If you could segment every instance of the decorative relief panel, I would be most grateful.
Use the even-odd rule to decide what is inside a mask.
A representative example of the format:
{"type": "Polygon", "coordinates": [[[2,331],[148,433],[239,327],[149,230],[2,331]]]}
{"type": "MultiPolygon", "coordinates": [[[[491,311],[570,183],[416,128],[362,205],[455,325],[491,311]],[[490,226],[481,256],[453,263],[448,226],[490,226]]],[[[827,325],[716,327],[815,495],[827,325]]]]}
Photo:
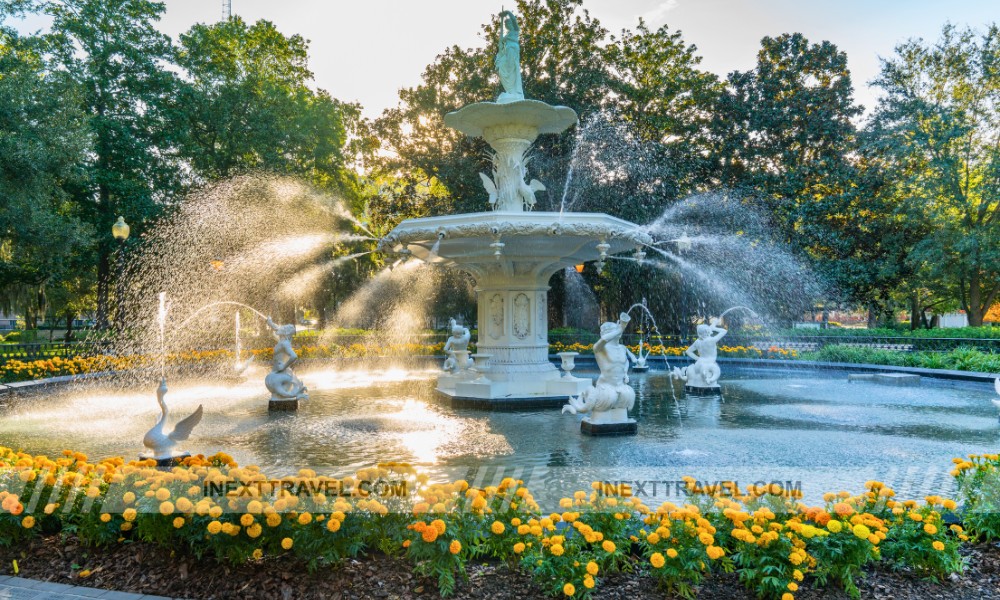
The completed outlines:
{"type": "Polygon", "coordinates": [[[504,299],[501,294],[497,293],[491,296],[489,304],[489,316],[490,330],[489,334],[491,338],[498,339],[502,336],[504,327],[504,299]]]}
{"type": "Polygon", "coordinates": [[[524,339],[530,335],[531,329],[531,320],[530,301],[527,295],[523,293],[519,293],[514,297],[512,321],[514,335],[519,339],[524,339]]]}
{"type": "Polygon", "coordinates": [[[536,336],[538,341],[544,341],[546,337],[548,315],[547,310],[547,298],[546,293],[540,292],[537,296],[537,315],[536,336]]]}

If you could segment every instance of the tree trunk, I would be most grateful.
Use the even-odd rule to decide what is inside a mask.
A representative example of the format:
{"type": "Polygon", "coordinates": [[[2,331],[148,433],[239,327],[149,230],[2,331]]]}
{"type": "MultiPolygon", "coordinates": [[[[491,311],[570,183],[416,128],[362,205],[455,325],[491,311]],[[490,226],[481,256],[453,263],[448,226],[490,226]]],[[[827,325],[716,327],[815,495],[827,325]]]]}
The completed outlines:
{"type": "Polygon", "coordinates": [[[923,314],[920,308],[919,291],[917,290],[913,290],[911,297],[910,331],[916,330],[923,314]]]}
{"type": "Polygon", "coordinates": [[[95,328],[98,330],[106,330],[108,326],[109,296],[110,274],[110,262],[108,254],[103,250],[101,250],[98,264],[97,283],[97,306],[95,328]]]}
{"type": "Polygon", "coordinates": [[[75,315],[71,313],[66,313],[66,325],[67,329],[66,333],[64,337],[64,341],[69,342],[73,341],[73,322],[75,318],[75,315]]]}
{"type": "Polygon", "coordinates": [[[986,310],[983,308],[981,283],[981,274],[974,269],[969,279],[969,299],[967,311],[969,326],[978,327],[982,326],[986,310]]]}
{"type": "Polygon", "coordinates": [[[868,311],[867,324],[868,329],[872,329],[876,328],[877,324],[877,317],[878,313],[877,306],[874,302],[869,305],[868,311]]]}

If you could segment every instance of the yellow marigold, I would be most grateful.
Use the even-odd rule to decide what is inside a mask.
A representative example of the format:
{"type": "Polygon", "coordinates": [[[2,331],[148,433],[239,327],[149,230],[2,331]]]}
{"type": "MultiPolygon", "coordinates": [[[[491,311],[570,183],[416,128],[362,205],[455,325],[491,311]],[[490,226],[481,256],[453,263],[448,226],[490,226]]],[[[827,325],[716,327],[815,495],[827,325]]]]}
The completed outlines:
{"type": "Polygon", "coordinates": [[[555,556],[562,556],[564,553],[564,547],[560,544],[554,544],[549,549],[551,553],[555,556]]]}
{"type": "Polygon", "coordinates": [[[216,535],[222,531],[223,526],[219,521],[213,520],[207,526],[207,530],[211,535],[216,535]]]}
{"type": "Polygon", "coordinates": [[[155,498],[159,501],[164,501],[170,498],[171,493],[169,489],[160,487],[162,488],[157,489],[155,493],[155,498]]]}
{"type": "Polygon", "coordinates": [[[573,596],[575,593],[575,588],[572,583],[566,583],[563,587],[563,592],[565,596],[573,596]]]}
{"type": "Polygon", "coordinates": [[[798,590],[798,586],[797,584],[793,582],[789,582],[787,585],[787,589],[792,592],[794,592],[798,590]]]}
{"type": "Polygon", "coordinates": [[[587,563],[586,568],[587,573],[592,576],[596,576],[599,571],[599,566],[595,561],[591,561],[587,563]]]}
{"type": "Polygon", "coordinates": [[[326,527],[329,532],[334,533],[338,531],[341,527],[341,521],[334,518],[330,518],[327,522],[326,527]]]}
{"type": "Polygon", "coordinates": [[[494,521],[491,526],[491,530],[493,534],[498,535],[503,534],[505,530],[505,526],[502,522],[498,521],[494,521]]]}
{"type": "Polygon", "coordinates": [[[657,552],[650,556],[650,562],[653,567],[658,569],[663,567],[665,563],[665,559],[663,555],[657,552]]]}
{"type": "Polygon", "coordinates": [[[923,527],[924,531],[929,535],[935,535],[938,531],[937,527],[930,523],[926,523],[923,527]]]}
{"type": "Polygon", "coordinates": [[[678,552],[673,548],[669,548],[666,552],[667,556],[668,557],[672,559],[677,557],[678,556],[678,552]]]}
{"type": "Polygon", "coordinates": [[[793,594],[787,592],[782,595],[781,600],[794,600],[794,598],[793,594]]]}
{"type": "Polygon", "coordinates": [[[449,552],[454,555],[456,555],[460,553],[462,549],[461,543],[457,540],[453,540],[449,546],[449,552]]]}
{"type": "Polygon", "coordinates": [[[868,539],[871,534],[870,529],[866,526],[859,523],[854,526],[852,530],[855,536],[861,539],[868,539]]]}
{"type": "Polygon", "coordinates": [[[589,589],[593,589],[595,586],[595,581],[593,577],[589,574],[584,576],[583,580],[583,584],[585,588],[589,589]]]}
{"type": "Polygon", "coordinates": [[[111,518],[112,518],[110,514],[108,513],[102,513],[99,518],[102,523],[106,523],[110,522],[111,518]]]}
{"type": "Polygon", "coordinates": [[[838,533],[842,531],[843,525],[841,521],[835,520],[830,520],[827,525],[828,530],[833,533],[838,533]]]}
{"type": "Polygon", "coordinates": [[[937,551],[942,551],[945,549],[945,545],[940,541],[935,541],[932,543],[932,547],[937,551]]]}
{"type": "Polygon", "coordinates": [[[245,514],[240,517],[240,522],[242,526],[247,527],[251,526],[255,521],[253,515],[249,514],[245,514]]]}
{"type": "Polygon", "coordinates": [[[28,515],[23,518],[21,523],[22,527],[26,529],[30,529],[34,527],[35,523],[35,517],[28,515]]]}
{"type": "Polygon", "coordinates": [[[298,523],[303,526],[308,525],[312,522],[313,518],[312,514],[308,512],[304,512],[299,515],[298,519],[298,523]]]}
{"type": "Polygon", "coordinates": [[[252,554],[252,558],[255,560],[261,560],[263,557],[263,553],[261,549],[255,549],[252,554]]]}
{"type": "Polygon", "coordinates": [[[443,535],[446,530],[446,525],[444,521],[439,519],[436,519],[430,523],[431,527],[432,527],[436,530],[438,535],[443,535]]]}
{"type": "Polygon", "coordinates": [[[282,521],[281,515],[277,513],[271,513],[267,515],[266,522],[269,527],[276,527],[280,525],[282,521]]]}
{"type": "Polygon", "coordinates": [[[263,511],[263,506],[261,502],[257,500],[251,500],[247,505],[247,512],[251,514],[259,514],[263,511]]]}
{"type": "Polygon", "coordinates": [[[616,545],[610,540],[605,540],[602,544],[602,548],[609,553],[614,553],[616,549],[616,545]]]}
{"type": "Polygon", "coordinates": [[[123,517],[126,522],[131,522],[136,519],[137,513],[134,508],[127,508],[123,513],[123,517]]]}
{"type": "Polygon", "coordinates": [[[290,550],[293,546],[294,543],[291,537],[284,537],[281,542],[281,547],[285,550],[290,550]]]}
{"type": "Polygon", "coordinates": [[[717,546],[708,546],[706,549],[706,553],[711,560],[716,560],[720,558],[725,555],[725,551],[721,547],[717,546]]]}
{"type": "Polygon", "coordinates": [[[209,516],[214,519],[218,519],[222,515],[223,511],[222,507],[218,506],[212,506],[209,511],[209,516]]]}
{"type": "Polygon", "coordinates": [[[169,501],[165,501],[160,504],[159,509],[160,514],[167,516],[173,514],[175,509],[173,503],[169,501]]]}
{"type": "Polygon", "coordinates": [[[259,523],[255,523],[246,529],[247,534],[251,539],[255,539],[259,537],[262,533],[262,527],[259,523]]]}
{"type": "Polygon", "coordinates": [[[514,554],[518,554],[522,553],[525,549],[525,544],[520,542],[514,544],[513,549],[514,554]]]}
{"type": "Polygon", "coordinates": [[[954,500],[950,499],[945,499],[943,502],[943,507],[948,510],[955,510],[957,506],[956,502],[954,500]]]}
{"type": "Polygon", "coordinates": [[[178,516],[173,520],[173,524],[174,528],[179,529],[183,527],[185,525],[186,521],[183,517],[178,516]]]}

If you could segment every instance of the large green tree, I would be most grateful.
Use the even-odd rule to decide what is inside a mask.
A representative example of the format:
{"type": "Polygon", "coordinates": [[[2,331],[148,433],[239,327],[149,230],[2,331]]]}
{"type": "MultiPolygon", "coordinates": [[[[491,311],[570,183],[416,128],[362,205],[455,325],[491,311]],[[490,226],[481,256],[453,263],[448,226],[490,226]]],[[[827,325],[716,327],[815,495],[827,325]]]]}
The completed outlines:
{"type": "Polygon", "coordinates": [[[97,317],[100,328],[107,324],[109,295],[113,277],[111,259],[115,246],[109,233],[111,225],[120,214],[132,225],[134,234],[140,234],[182,190],[182,172],[176,154],[175,128],[171,126],[170,113],[176,98],[177,78],[168,66],[174,56],[171,40],[154,26],[165,9],[163,3],[144,0],[62,0],[43,4],[43,10],[53,18],[49,39],[57,64],[79,91],[79,95],[69,97],[84,114],[92,143],[82,164],[88,179],[76,190],[76,201],[85,217],[97,231],[97,317]]]}
{"type": "MultiPolygon", "coordinates": [[[[47,289],[84,268],[89,259],[90,231],[71,200],[71,192],[83,176],[77,165],[83,158],[89,142],[82,111],[72,102],[79,97],[79,91],[64,73],[54,72],[45,57],[45,39],[35,36],[19,36],[11,27],[0,27],[0,199],[0,310],[21,312],[31,329],[38,318],[45,315],[47,289]]],[[[0,18],[15,14],[18,6],[0,6],[0,18]]]]}
{"type": "Polygon", "coordinates": [[[932,285],[950,287],[974,327],[982,324],[984,316],[1000,293],[1000,109],[1000,30],[994,23],[982,33],[947,25],[936,44],[914,39],[897,47],[895,56],[885,60],[876,83],[884,90],[870,127],[883,151],[893,156],[897,165],[893,191],[907,209],[907,218],[928,223],[931,231],[916,242],[911,255],[916,271],[924,273],[932,285]]]}
{"type": "Polygon", "coordinates": [[[357,107],[340,103],[323,90],[314,91],[307,86],[313,76],[308,67],[308,41],[297,35],[285,36],[265,19],[249,25],[237,16],[215,24],[198,24],[181,36],[178,63],[186,75],[178,104],[179,120],[187,133],[182,142],[182,152],[200,179],[217,179],[252,170],[260,170],[306,176],[313,183],[325,189],[353,192],[354,184],[346,168],[343,150],[346,140],[345,122],[356,117],[357,107]]]}

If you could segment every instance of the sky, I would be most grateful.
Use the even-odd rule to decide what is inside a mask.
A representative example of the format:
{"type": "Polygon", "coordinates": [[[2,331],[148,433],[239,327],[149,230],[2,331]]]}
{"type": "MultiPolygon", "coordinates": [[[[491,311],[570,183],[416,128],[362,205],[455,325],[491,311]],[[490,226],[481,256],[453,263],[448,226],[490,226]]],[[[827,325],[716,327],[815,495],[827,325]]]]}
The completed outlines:
{"type": "MultiPolygon", "coordinates": [[[[652,27],[666,26],[682,32],[685,42],[697,46],[702,68],[723,76],[734,70],[752,69],[762,37],[800,31],[812,42],[831,41],[847,54],[858,101],[871,110],[878,93],[867,84],[879,73],[879,57],[892,57],[895,45],[912,37],[936,41],[945,22],[982,29],[987,23],[1000,22],[1000,0],[584,0],[584,7],[613,33],[635,26],[641,16],[652,27]]],[[[488,42],[480,37],[481,25],[502,9],[502,0],[484,0],[232,0],[232,11],[247,20],[269,19],[286,35],[297,33],[310,40],[310,67],[315,75],[315,85],[341,100],[361,102],[366,116],[374,117],[398,102],[398,89],[418,85],[423,70],[443,49],[456,44],[463,47],[483,46],[488,42]]],[[[222,14],[222,0],[165,0],[167,10],[159,28],[175,38],[195,23],[218,21],[222,14]]],[[[45,27],[40,20],[21,24],[22,31],[45,27]]]]}

